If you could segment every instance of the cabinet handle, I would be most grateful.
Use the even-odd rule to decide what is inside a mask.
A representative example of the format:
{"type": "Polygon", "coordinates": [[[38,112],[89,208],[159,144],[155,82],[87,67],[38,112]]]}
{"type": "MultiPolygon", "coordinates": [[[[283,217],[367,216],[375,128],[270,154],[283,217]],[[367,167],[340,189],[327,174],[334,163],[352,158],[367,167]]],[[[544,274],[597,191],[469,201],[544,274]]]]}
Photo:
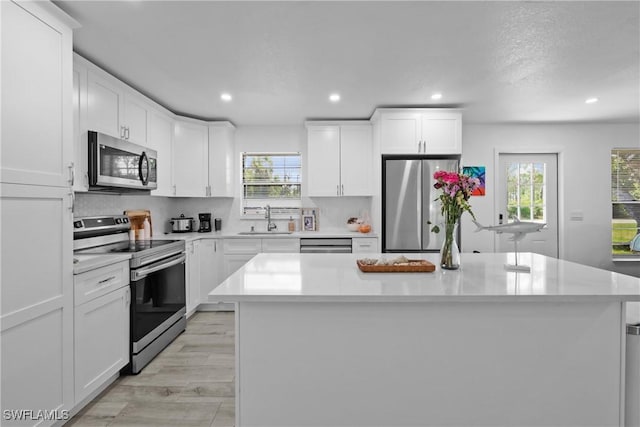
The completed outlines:
{"type": "Polygon", "coordinates": [[[124,126],[120,126],[120,138],[124,139],[125,137],[125,135],[124,126]]]}
{"type": "Polygon", "coordinates": [[[72,161],[69,166],[68,165],[70,177],[69,180],[70,186],[73,187],[75,180],[75,173],[74,164],[72,161]]]}
{"type": "Polygon", "coordinates": [[[426,153],[426,141],[427,140],[423,141],[423,153],[426,153]]]}
{"type": "Polygon", "coordinates": [[[336,188],[336,195],[338,196],[340,195],[339,190],[340,192],[339,187],[339,185],[337,185],[336,188]]]}
{"type": "Polygon", "coordinates": [[[342,183],[341,188],[341,195],[344,196],[344,186],[342,183]]]}
{"type": "Polygon", "coordinates": [[[173,185],[173,195],[175,196],[177,194],[176,189],[176,185],[173,185]]]}
{"type": "Polygon", "coordinates": [[[129,127],[126,127],[125,130],[126,139],[129,140],[130,136],[130,131],[129,127]]]}
{"type": "Polygon", "coordinates": [[[98,286],[99,285],[106,283],[115,279],[116,279],[116,276],[111,276],[98,282],[98,286]]]}
{"type": "Polygon", "coordinates": [[[128,307],[130,306],[131,298],[130,288],[127,288],[125,291],[125,306],[128,307]]]}

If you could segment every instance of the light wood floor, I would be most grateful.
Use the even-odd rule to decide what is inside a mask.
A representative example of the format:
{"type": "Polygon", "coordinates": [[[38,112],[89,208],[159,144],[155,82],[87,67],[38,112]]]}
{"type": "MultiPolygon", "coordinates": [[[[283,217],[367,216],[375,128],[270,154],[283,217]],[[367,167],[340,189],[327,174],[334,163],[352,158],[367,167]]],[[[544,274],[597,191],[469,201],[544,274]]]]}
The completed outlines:
{"type": "Polygon", "coordinates": [[[234,426],[235,391],[234,350],[234,312],[198,312],[189,319],[186,330],[137,375],[120,377],[106,390],[65,425],[74,427],[91,426],[184,426],[227,427],[234,426]]]}

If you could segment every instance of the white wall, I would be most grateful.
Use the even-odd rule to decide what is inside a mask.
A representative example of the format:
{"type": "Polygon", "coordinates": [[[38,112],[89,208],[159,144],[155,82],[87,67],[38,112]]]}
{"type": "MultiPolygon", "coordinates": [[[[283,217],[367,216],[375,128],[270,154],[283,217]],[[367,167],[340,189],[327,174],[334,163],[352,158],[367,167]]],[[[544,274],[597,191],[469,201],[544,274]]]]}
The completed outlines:
{"type": "MultiPolygon", "coordinates": [[[[469,124],[463,126],[463,164],[471,166],[486,166],[486,196],[471,198],[473,212],[481,223],[497,224],[497,214],[494,210],[495,149],[506,152],[511,149],[515,151],[530,149],[539,152],[546,149],[550,152],[559,152],[559,210],[560,236],[560,257],[567,260],[640,277],[640,263],[611,262],[610,150],[622,147],[640,148],[639,126],[635,124],[563,124],[479,125],[469,124]],[[583,211],[584,221],[570,221],[569,216],[572,211],[583,211]]],[[[474,233],[475,227],[468,216],[464,214],[462,225],[463,251],[468,252],[475,250],[488,253],[494,250],[494,240],[485,233],[474,233]]]]}

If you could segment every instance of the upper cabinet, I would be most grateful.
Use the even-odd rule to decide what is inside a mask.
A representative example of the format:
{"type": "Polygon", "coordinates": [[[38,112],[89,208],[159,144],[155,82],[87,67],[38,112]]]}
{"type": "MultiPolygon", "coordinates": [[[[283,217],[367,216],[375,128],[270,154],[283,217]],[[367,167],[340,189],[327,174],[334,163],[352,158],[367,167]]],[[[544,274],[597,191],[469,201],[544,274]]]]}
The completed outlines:
{"type": "Polygon", "coordinates": [[[157,151],[157,189],[151,192],[152,195],[163,196],[173,196],[173,178],[172,173],[173,167],[172,150],[174,127],[174,121],[171,116],[163,112],[154,110],[150,110],[148,114],[148,131],[147,146],[157,151]]]}
{"type": "Polygon", "coordinates": [[[136,143],[144,145],[147,141],[147,137],[149,113],[149,107],[143,98],[129,91],[117,80],[111,76],[92,70],[88,70],[88,102],[87,106],[88,118],[88,129],[100,132],[136,143]]]}
{"type": "Polygon", "coordinates": [[[204,197],[208,195],[208,127],[204,124],[185,119],[176,119],[174,129],[173,152],[173,192],[175,196],[186,197],[204,197]]]}
{"type": "Polygon", "coordinates": [[[71,29],[58,19],[55,13],[42,12],[42,18],[37,6],[2,1],[1,68],[2,103],[1,120],[2,155],[0,162],[0,178],[2,182],[59,187],[67,187],[71,184],[73,168],[72,140],[73,136],[72,119],[72,36],[71,29]]]}
{"type": "Polygon", "coordinates": [[[307,169],[307,195],[311,197],[322,196],[369,196],[373,194],[372,181],[372,166],[373,154],[371,125],[366,122],[357,122],[307,122],[308,140],[307,169]]]}
{"type": "Polygon", "coordinates": [[[209,181],[208,196],[219,197],[233,197],[236,178],[234,175],[235,168],[234,155],[234,143],[235,127],[229,122],[216,122],[209,124],[208,128],[209,132],[209,160],[208,165],[209,175],[209,181]]]}
{"type": "Polygon", "coordinates": [[[461,136],[461,111],[452,109],[377,109],[371,120],[379,127],[381,154],[461,154],[462,149],[461,136]]]}

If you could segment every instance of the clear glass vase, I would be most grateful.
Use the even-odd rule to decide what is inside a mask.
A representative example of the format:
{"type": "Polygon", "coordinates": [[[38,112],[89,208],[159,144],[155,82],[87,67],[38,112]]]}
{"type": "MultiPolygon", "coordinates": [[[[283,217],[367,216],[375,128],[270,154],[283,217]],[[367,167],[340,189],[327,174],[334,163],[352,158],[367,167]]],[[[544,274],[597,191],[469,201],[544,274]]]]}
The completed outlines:
{"type": "Polygon", "coordinates": [[[457,230],[459,222],[455,221],[456,222],[449,222],[445,223],[445,230],[444,241],[440,253],[440,265],[442,269],[454,270],[460,268],[460,252],[456,240],[457,230]]]}

